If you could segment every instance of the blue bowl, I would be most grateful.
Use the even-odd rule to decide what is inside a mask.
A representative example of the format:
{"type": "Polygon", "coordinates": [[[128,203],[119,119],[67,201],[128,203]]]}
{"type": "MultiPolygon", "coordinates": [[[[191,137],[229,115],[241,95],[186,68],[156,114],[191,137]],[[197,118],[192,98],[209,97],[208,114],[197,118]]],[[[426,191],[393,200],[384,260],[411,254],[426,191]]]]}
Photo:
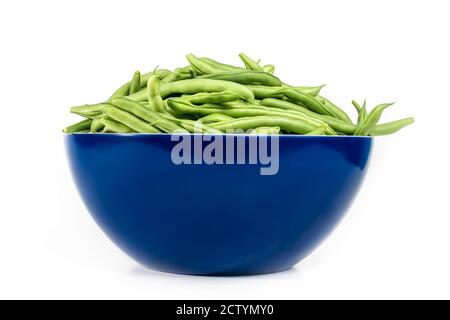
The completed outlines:
{"type": "MultiPolygon", "coordinates": [[[[179,143],[166,134],[67,134],[65,139],[68,156],[75,181],[82,198],[94,219],[112,241],[131,257],[146,267],[166,272],[199,275],[245,275],[277,272],[291,268],[311,252],[334,228],[347,210],[361,185],[367,167],[373,139],[369,137],[284,135],[279,137],[268,137],[270,143],[275,138],[279,143],[279,160],[277,174],[261,175],[261,164],[240,164],[175,164],[171,156],[173,148],[179,143]]],[[[232,135],[233,139],[244,138],[246,148],[258,138],[254,136],[232,135]]],[[[229,154],[232,147],[223,151],[229,154]]],[[[205,142],[200,150],[205,150],[205,142]]]]}

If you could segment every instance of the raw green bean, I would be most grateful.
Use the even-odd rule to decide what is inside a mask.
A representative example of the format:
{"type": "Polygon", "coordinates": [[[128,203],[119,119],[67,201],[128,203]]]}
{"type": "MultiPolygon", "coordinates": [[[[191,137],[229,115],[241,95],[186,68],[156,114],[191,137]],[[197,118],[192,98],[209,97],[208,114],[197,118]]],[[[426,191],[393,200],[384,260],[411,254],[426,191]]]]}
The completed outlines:
{"type": "Polygon", "coordinates": [[[302,93],[292,88],[283,88],[274,93],[275,97],[281,94],[286,97],[295,102],[300,102],[304,106],[314,112],[321,114],[328,115],[332,115],[325,107],[324,105],[313,97],[302,93]]]}
{"type": "Polygon", "coordinates": [[[244,53],[240,53],[239,56],[247,69],[256,71],[260,71],[264,72],[263,68],[255,61],[250,58],[244,53]]]}
{"type": "Polygon", "coordinates": [[[104,125],[100,120],[100,118],[98,119],[93,119],[93,120],[90,127],[90,131],[94,133],[103,131],[104,125]]]}
{"type": "Polygon", "coordinates": [[[272,87],[257,85],[246,85],[254,94],[255,98],[259,99],[270,98],[270,97],[275,98],[282,98],[283,94],[280,90],[288,88],[294,89],[299,92],[307,95],[314,96],[318,94],[323,86],[309,87],[282,87],[284,86],[276,87],[272,87]]]}
{"type": "Polygon", "coordinates": [[[132,94],[138,91],[139,91],[140,87],[141,77],[141,73],[138,71],[136,71],[133,77],[130,85],[129,94],[132,94]]]}
{"type": "Polygon", "coordinates": [[[392,105],[394,104],[392,103],[384,103],[386,104],[381,104],[377,106],[369,113],[361,126],[355,131],[354,135],[365,136],[367,135],[374,129],[381,117],[382,112],[387,108],[392,105]]]}
{"type": "Polygon", "coordinates": [[[97,104],[93,105],[86,105],[71,107],[70,112],[87,118],[91,118],[97,116],[101,114],[103,109],[108,104],[97,104]]]}
{"type": "MultiPolygon", "coordinates": [[[[120,109],[114,106],[108,106],[104,108],[103,113],[114,120],[125,125],[133,130],[137,132],[144,133],[159,133],[160,131],[155,127],[151,124],[144,121],[140,118],[126,111],[120,109]]],[[[121,98],[116,98],[112,100],[121,99],[121,98]]]]}
{"type": "Polygon", "coordinates": [[[131,82],[127,82],[127,83],[118,88],[113,94],[110,98],[111,99],[117,97],[121,97],[126,96],[130,94],[130,90],[131,82]]]}
{"type": "Polygon", "coordinates": [[[350,124],[352,124],[352,122],[348,115],[344,111],[329,100],[319,95],[318,94],[315,98],[323,104],[328,113],[338,119],[340,119],[350,124]]]}
{"type": "Polygon", "coordinates": [[[352,99],[352,104],[355,108],[358,113],[358,115],[361,109],[361,107],[357,101],[353,100],[352,99]]]}
{"type": "Polygon", "coordinates": [[[174,71],[175,73],[184,74],[191,74],[191,75],[193,74],[193,70],[191,65],[189,65],[184,67],[178,68],[177,67],[174,71]]]}
{"type": "MultiPolygon", "coordinates": [[[[161,114],[153,111],[150,109],[145,107],[139,103],[125,98],[114,98],[111,102],[114,106],[146,121],[153,126],[165,132],[173,132],[182,129],[181,127],[174,123],[161,116],[161,114]]],[[[134,127],[131,126],[126,123],[124,124],[137,131],[134,127]]],[[[115,120],[123,123],[122,121],[112,118],[115,120]]]]}
{"type": "Polygon", "coordinates": [[[90,128],[92,121],[91,119],[86,119],[67,127],[64,129],[63,130],[64,133],[74,133],[87,130],[90,130],[90,128]]]}
{"type": "Polygon", "coordinates": [[[187,54],[186,57],[193,69],[196,75],[201,75],[215,73],[221,72],[222,70],[215,67],[201,59],[197,57],[192,54],[187,54]]]}
{"type": "MultiPolygon", "coordinates": [[[[283,115],[296,118],[307,119],[310,121],[314,121],[317,125],[321,125],[325,127],[327,131],[326,134],[335,134],[334,130],[341,132],[346,132],[351,135],[355,130],[355,125],[350,125],[342,121],[329,116],[317,114],[307,109],[287,101],[283,101],[269,98],[262,100],[265,102],[260,105],[253,105],[250,112],[260,116],[264,111],[272,114],[283,115]]],[[[249,105],[239,101],[222,104],[228,108],[244,109],[249,107],[249,105]]]]}
{"type": "Polygon", "coordinates": [[[181,80],[185,80],[193,78],[193,75],[189,73],[184,73],[172,72],[172,73],[168,75],[163,79],[160,81],[163,83],[167,83],[181,80]]]}
{"type": "Polygon", "coordinates": [[[179,74],[174,72],[172,72],[163,79],[161,79],[161,83],[166,83],[176,81],[178,80],[179,74]]]}
{"type": "Polygon", "coordinates": [[[308,109],[288,101],[279,100],[278,99],[269,98],[262,100],[261,105],[274,108],[279,108],[296,112],[299,112],[311,117],[322,121],[328,124],[332,128],[337,131],[348,134],[353,134],[356,129],[355,125],[348,123],[330,116],[318,114],[308,109]]]}
{"type": "MultiPolygon", "coordinates": [[[[161,84],[161,95],[163,99],[174,95],[189,94],[193,94],[201,92],[217,92],[226,91],[231,92],[240,96],[244,99],[250,102],[254,101],[254,96],[251,90],[245,86],[240,84],[222,80],[200,79],[192,79],[188,80],[182,80],[174,82],[161,84]]],[[[140,91],[127,97],[128,99],[136,101],[146,101],[146,92],[140,91]]]]}
{"type": "Polygon", "coordinates": [[[326,128],[324,127],[320,127],[318,128],[313,130],[306,134],[307,135],[311,136],[315,136],[326,135],[326,128]]]}
{"type": "MultiPolygon", "coordinates": [[[[158,70],[141,75],[140,84],[140,88],[141,88],[145,87],[149,78],[154,74],[159,74],[162,79],[172,72],[171,71],[166,69],[158,69],[158,70]]],[[[110,100],[117,97],[122,97],[126,96],[130,94],[131,81],[129,81],[116,90],[109,100],[110,100]]]]}
{"type": "MultiPolygon", "coordinates": [[[[277,92],[282,88],[280,87],[271,87],[256,85],[247,85],[247,88],[249,88],[257,99],[262,99],[270,97],[274,97],[276,92],[277,92]]],[[[276,97],[282,97],[281,93],[276,97]]]]}
{"type": "Polygon", "coordinates": [[[384,135],[392,134],[405,127],[413,123],[414,123],[414,118],[410,117],[411,118],[407,118],[383,124],[377,125],[375,127],[369,134],[373,136],[377,136],[384,135]]]}
{"type": "Polygon", "coordinates": [[[271,64],[267,64],[269,65],[266,65],[262,67],[264,72],[271,74],[274,74],[275,68],[275,66],[271,64]]]}
{"type": "Polygon", "coordinates": [[[215,134],[220,134],[224,133],[220,130],[212,127],[201,122],[191,120],[181,121],[180,124],[181,126],[188,131],[194,133],[215,134]]]}
{"type": "Polygon", "coordinates": [[[229,72],[210,74],[197,77],[199,78],[210,79],[230,81],[242,84],[257,84],[267,86],[281,86],[281,81],[276,77],[270,74],[265,72],[243,70],[245,71],[233,72],[229,72]]]}
{"type": "Polygon", "coordinates": [[[250,133],[250,134],[255,135],[264,135],[279,134],[281,129],[279,126],[275,126],[277,127],[260,127],[253,129],[250,133]]]}
{"type": "Polygon", "coordinates": [[[202,59],[204,62],[209,63],[209,64],[217,69],[220,69],[224,71],[235,72],[246,70],[247,69],[242,68],[227,64],[222,63],[212,59],[205,57],[203,57],[199,59],[202,59]]]}
{"type": "Polygon", "coordinates": [[[211,126],[225,132],[228,130],[235,130],[240,129],[245,130],[252,129],[260,127],[275,127],[279,126],[282,130],[299,134],[305,134],[317,128],[317,126],[312,125],[308,122],[290,118],[282,116],[255,116],[253,117],[246,117],[235,119],[236,120],[227,121],[211,124],[211,126]]]}
{"type": "Polygon", "coordinates": [[[137,132],[123,124],[114,120],[104,117],[98,120],[103,124],[104,128],[103,128],[102,132],[107,133],[130,133],[137,132]]]}
{"type": "Polygon", "coordinates": [[[164,79],[172,73],[170,70],[164,69],[158,69],[154,71],[154,72],[142,75],[141,78],[141,82],[140,87],[141,89],[146,87],[148,80],[153,74],[155,74],[159,76],[162,81],[164,79]]]}
{"type": "Polygon", "coordinates": [[[244,99],[243,97],[236,94],[232,92],[226,91],[222,92],[214,92],[208,93],[202,92],[192,95],[183,95],[182,98],[194,104],[217,103],[221,103],[234,101],[242,99],[244,99]]]}
{"type": "Polygon", "coordinates": [[[245,67],[232,66],[206,57],[198,57],[192,54],[186,55],[189,65],[171,71],[157,68],[152,72],[142,74],[136,70],[131,80],[121,86],[107,101],[96,104],[71,107],[70,111],[87,119],[66,128],[63,132],[114,132],[118,133],[141,132],[184,132],[218,134],[227,129],[252,129],[254,134],[269,132],[315,135],[380,135],[391,134],[412,123],[415,119],[409,118],[378,125],[382,113],[390,104],[379,105],[368,113],[366,101],[361,105],[353,100],[352,103],[358,114],[356,124],[352,121],[345,111],[326,98],[320,95],[323,86],[291,86],[273,75],[275,68],[272,64],[261,65],[259,60],[255,61],[242,52],[239,56],[245,67]]]}
{"type": "Polygon", "coordinates": [[[205,124],[217,122],[233,120],[235,118],[219,113],[212,113],[197,120],[205,124]]]}
{"type": "Polygon", "coordinates": [[[367,110],[366,105],[366,101],[365,99],[362,108],[361,106],[358,113],[357,124],[357,130],[360,129],[367,117],[367,110]]]}
{"type": "Polygon", "coordinates": [[[169,108],[168,111],[177,114],[182,114],[195,115],[200,117],[209,115],[215,113],[220,113],[235,118],[258,116],[271,116],[278,117],[282,116],[307,123],[313,128],[324,125],[328,128],[329,135],[335,133],[326,123],[318,119],[315,119],[301,113],[285,112],[278,110],[272,110],[262,107],[251,105],[248,108],[245,104],[233,103],[227,103],[223,105],[207,104],[200,106],[196,106],[180,98],[171,98],[166,101],[169,108]]]}
{"type": "Polygon", "coordinates": [[[169,73],[168,75],[163,78],[161,76],[161,82],[165,83],[182,80],[190,79],[194,77],[194,73],[192,68],[190,65],[185,67],[175,69],[174,71],[169,73]]]}
{"type": "Polygon", "coordinates": [[[294,86],[293,88],[302,93],[307,94],[311,96],[315,97],[319,94],[321,90],[325,85],[322,85],[318,86],[294,86]]]}
{"type": "Polygon", "coordinates": [[[199,120],[195,121],[188,119],[179,119],[168,113],[162,113],[161,116],[178,124],[182,127],[189,132],[194,133],[217,134],[221,134],[222,132],[220,130],[213,128],[206,124],[198,121],[199,120]]]}
{"type": "Polygon", "coordinates": [[[171,73],[171,71],[166,69],[157,69],[155,70],[141,75],[141,79],[140,86],[141,89],[146,87],[147,83],[149,78],[155,74],[160,76],[161,79],[165,78],[165,77],[171,73]]]}
{"type": "Polygon", "coordinates": [[[158,75],[154,75],[149,78],[147,85],[147,97],[150,107],[154,110],[158,112],[163,112],[164,110],[164,106],[162,98],[160,92],[160,82],[159,77],[158,75]]]}

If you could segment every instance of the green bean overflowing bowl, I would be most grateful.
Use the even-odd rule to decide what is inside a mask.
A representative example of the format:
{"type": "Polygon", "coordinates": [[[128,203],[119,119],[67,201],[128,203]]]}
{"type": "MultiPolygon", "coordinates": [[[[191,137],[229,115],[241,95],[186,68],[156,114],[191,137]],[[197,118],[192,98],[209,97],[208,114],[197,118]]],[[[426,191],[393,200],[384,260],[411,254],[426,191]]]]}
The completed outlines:
{"type": "Polygon", "coordinates": [[[123,85],[107,100],[101,103],[72,107],[71,112],[80,115],[85,119],[64,129],[64,133],[178,133],[182,132],[212,134],[234,133],[263,134],[336,135],[374,136],[391,134],[414,122],[412,117],[378,125],[381,113],[393,103],[384,103],[376,106],[369,111],[365,103],[351,102],[358,114],[355,122],[339,107],[319,93],[324,86],[298,86],[286,84],[274,75],[275,68],[272,64],[262,65],[241,52],[240,57],[245,66],[239,67],[222,63],[209,58],[186,55],[189,65],[173,70],[159,69],[143,74],[136,70],[131,80],[123,85]]]}

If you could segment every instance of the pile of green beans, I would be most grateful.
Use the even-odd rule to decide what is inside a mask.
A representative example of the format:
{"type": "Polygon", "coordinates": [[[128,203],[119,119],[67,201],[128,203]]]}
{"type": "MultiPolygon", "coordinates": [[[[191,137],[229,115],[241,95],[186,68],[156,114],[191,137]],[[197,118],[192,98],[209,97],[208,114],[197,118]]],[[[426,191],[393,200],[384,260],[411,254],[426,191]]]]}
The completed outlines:
{"type": "Polygon", "coordinates": [[[206,57],[198,57],[192,54],[186,55],[189,65],[174,70],[158,69],[142,75],[138,70],[133,75],[132,79],[121,86],[106,101],[99,103],[72,107],[71,112],[86,118],[64,129],[64,133],[182,133],[223,134],[241,130],[251,134],[347,135],[372,136],[392,134],[414,122],[412,117],[378,125],[382,112],[393,104],[387,103],[378,105],[369,111],[365,102],[361,105],[355,101],[351,101],[358,114],[355,122],[338,106],[320,94],[324,85],[314,86],[295,86],[286,84],[274,75],[275,68],[273,64],[262,65],[241,52],[242,67],[222,63],[206,57]]]}

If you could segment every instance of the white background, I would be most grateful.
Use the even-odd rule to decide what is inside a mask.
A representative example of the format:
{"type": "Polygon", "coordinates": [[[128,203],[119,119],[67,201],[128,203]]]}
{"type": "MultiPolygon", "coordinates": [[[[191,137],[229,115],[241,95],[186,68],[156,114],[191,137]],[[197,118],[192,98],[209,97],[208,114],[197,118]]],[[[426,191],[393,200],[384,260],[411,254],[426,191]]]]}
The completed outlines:
{"type": "Polygon", "coordinates": [[[0,2],[0,122],[2,133],[0,137],[0,298],[141,298],[145,299],[186,298],[306,299],[323,298],[450,298],[449,120],[450,25],[448,1],[185,1],[31,1],[18,0],[0,2]],[[93,222],[78,196],[66,164],[61,128],[77,119],[68,112],[69,106],[103,100],[138,69],[148,71],[158,66],[172,68],[185,65],[184,55],[189,52],[239,64],[237,54],[242,51],[277,67],[276,74],[288,82],[304,85],[328,84],[323,93],[353,113],[350,100],[367,98],[371,107],[380,102],[397,101],[396,105],[385,113],[383,121],[414,115],[416,124],[392,136],[377,139],[369,173],[361,191],[344,221],[320,248],[291,271],[265,276],[226,278],[192,277],[159,273],[143,269],[117,249],[93,222]]]}

